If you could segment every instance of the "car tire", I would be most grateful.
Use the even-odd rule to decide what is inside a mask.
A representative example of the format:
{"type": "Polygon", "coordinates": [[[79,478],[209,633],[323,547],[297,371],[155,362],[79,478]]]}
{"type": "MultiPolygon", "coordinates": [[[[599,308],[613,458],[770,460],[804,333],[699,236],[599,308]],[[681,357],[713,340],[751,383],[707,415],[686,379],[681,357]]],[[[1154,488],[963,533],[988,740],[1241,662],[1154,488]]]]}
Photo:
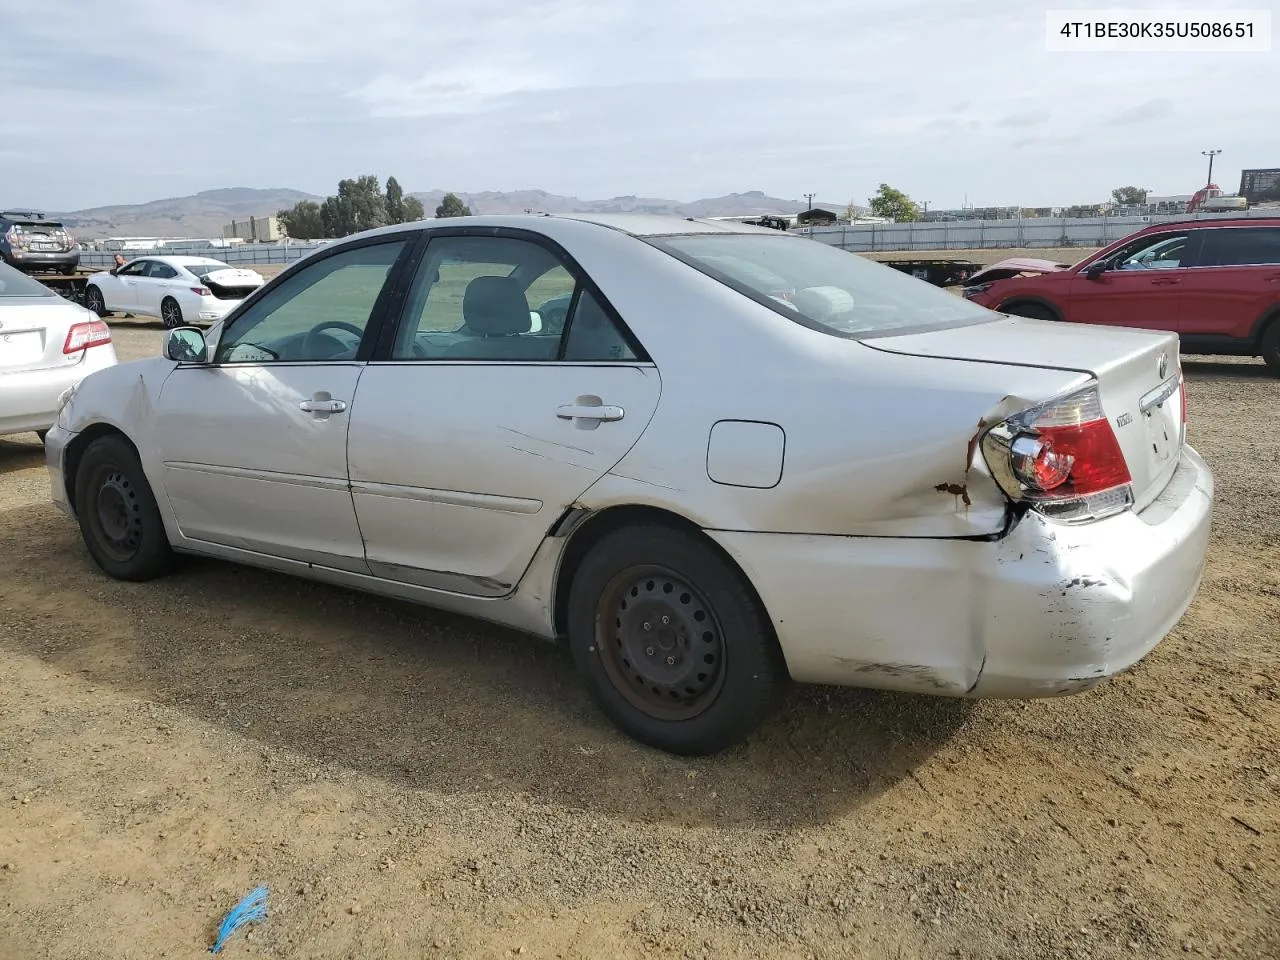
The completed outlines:
{"type": "Polygon", "coordinates": [[[90,554],[101,569],[115,579],[134,581],[150,580],[169,572],[176,563],[156,501],[136,453],[131,445],[117,434],[93,440],[81,458],[74,477],[76,512],[83,539],[90,554]]]}
{"type": "Polygon", "coordinates": [[[177,301],[171,297],[165,297],[162,301],[160,307],[161,319],[165,329],[174,329],[183,325],[184,321],[181,308],[177,301]]]}
{"type": "Polygon", "coordinates": [[[1280,316],[1272,320],[1264,331],[1260,343],[1260,354],[1274,375],[1280,376],[1280,316]]]}
{"type": "Polygon", "coordinates": [[[747,738],[774,706],[790,679],[771,622],[743,575],[709,544],[692,534],[660,524],[629,525],[607,534],[582,558],[570,587],[567,622],[569,642],[577,668],[596,704],[620,730],[642,743],[678,755],[696,756],[714,754],[747,738]]]}
{"type": "Polygon", "coordinates": [[[39,430],[35,432],[37,437],[42,444],[45,443],[48,431],[49,430],[39,430]]]}
{"type": "Polygon", "coordinates": [[[70,276],[75,274],[77,269],[75,265],[65,265],[60,268],[60,273],[65,276],[70,276]]]}
{"type": "Polygon", "coordinates": [[[92,285],[86,286],[84,297],[84,307],[100,317],[109,316],[108,311],[106,310],[104,297],[99,288],[92,285]]]}
{"type": "Polygon", "coordinates": [[[1037,304],[1017,304],[1008,308],[1002,308],[999,312],[1014,316],[1046,321],[1055,321],[1059,319],[1054,312],[1048,308],[1037,304]]]}

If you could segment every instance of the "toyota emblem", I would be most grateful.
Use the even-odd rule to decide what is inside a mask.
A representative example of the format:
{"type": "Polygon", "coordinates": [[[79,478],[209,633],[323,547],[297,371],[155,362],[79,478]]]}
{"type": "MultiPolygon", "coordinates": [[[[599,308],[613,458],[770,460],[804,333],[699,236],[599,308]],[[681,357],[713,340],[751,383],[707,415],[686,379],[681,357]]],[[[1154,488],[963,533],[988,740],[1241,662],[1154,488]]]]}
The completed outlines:
{"type": "Polygon", "coordinates": [[[1168,370],[1168,354],[1162,354],[1158,363],[1158,375],[1162,380],[1167,376],[1168,370]]]}

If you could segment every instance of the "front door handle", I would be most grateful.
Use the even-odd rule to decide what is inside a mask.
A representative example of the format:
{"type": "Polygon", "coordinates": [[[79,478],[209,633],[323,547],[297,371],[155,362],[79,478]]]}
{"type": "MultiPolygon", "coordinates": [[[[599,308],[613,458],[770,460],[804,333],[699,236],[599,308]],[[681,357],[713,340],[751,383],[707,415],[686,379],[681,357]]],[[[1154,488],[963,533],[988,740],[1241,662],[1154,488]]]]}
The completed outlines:
{"type": "Polygon", "coordinates": [[[626,412],[620,406],[604,404],[599,396],[584,395],[578,397],[574,403],[560,406],[557,410],[557,418],[573,421],[579,429],[596,429],[600,423],[621,420],[626,412]]]}
{"type": "Polygon", "coordinates": [[[1174,285],[1181,282],[1181,278],[1155,278],[1150,281],[1154,285],[1174,285]]]}
{"type": "Polygon", "coordinates": [[[346,403],[332,398],[327,395],[318,395],[312,399],[301,401],[298,407],[305,412],[319,414],[331,414],[346,411],[346,403]]]}

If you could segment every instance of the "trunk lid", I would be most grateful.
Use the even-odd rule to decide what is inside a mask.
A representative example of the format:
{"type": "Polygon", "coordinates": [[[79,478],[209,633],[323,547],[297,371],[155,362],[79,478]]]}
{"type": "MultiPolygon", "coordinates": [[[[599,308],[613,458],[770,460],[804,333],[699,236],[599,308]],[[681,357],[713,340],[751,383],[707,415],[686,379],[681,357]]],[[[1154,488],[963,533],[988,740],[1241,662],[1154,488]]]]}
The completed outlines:
{"type": "Polygon", "coordinates": [[[62,352],[71,324],[93,319],[91,315],[60,297],[54,297],[37,301],[17,302],[0,298],[0,375],[39,369],[46,369],[72,365],[82,359],[83,351],[67,355],[62,352]]]}
{"type": "Polygon", "coordinates": [[[235,268],[228,268],[209,272],[204,277],[205,284],[216,298],[227,300],[241,300],[263,285],[263,277],[254,271],[235,268]]]}
{"type": "Polygon", "coordinates": [[[992,322],[942,330],[864,340],[866,346],[899,354],[1088,373],[1097,380],[1102,406],[1123,452],[1132,477],[1135,509],[1140,509],[1160,495],[1175,470],[1185,438],[1183,428],[1179,342],[1176,334],[1132,329],[1002,317],[992,322]]]}

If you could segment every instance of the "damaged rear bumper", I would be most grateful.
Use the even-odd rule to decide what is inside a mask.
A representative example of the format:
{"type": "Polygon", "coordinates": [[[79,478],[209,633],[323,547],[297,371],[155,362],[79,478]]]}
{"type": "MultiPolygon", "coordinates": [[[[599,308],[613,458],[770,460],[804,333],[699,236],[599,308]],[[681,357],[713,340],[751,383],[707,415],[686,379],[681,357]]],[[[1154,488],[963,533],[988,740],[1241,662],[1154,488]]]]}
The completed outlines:
{"type": "Polygon", "coordinates": [[[1052,696],[1085,690],[1140,661],[1172,630],[1195,596],[1205,563],[1214,495],[1212,475],[1203,460],[1188,446],[1163,494],[1140,513],[1128,512],[1094,523],[1070,527],[1029,512],[999,541],[814,536],[708,531],[746,570],[772,618],[792,677],[801,682],[870,687],[955,696],[1022,698],[1052,696]]]}

